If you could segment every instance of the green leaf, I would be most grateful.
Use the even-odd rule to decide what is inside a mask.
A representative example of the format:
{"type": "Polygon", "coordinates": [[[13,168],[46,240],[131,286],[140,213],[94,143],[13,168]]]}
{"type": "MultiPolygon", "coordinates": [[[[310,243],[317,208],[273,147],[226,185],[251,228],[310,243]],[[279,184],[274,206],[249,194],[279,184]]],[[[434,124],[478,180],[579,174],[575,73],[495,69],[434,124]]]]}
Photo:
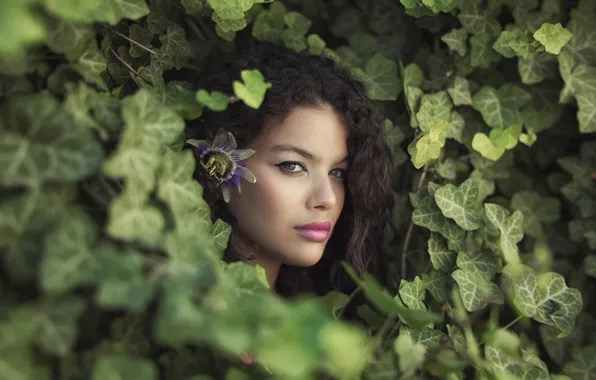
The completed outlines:
{"type": "Polygon", "coordinates": [[[105,57],[103,56],[101,51],[97,48],[95,40],[93,39],[87,42],[87,44],[81,54],[78,58],[77,62],[72,64],[72,67],[88,82],[97,86],[101,89],[107,90],[107,87],[101,75],[106,71],[108,65],[105,57]]]}
{"type": "Polygon", "coordinates": [[[364,82],[367,88],[368,96],[373,100],[395,100],[402,89],[401,82],[398,73],[398,66],[394,61],[387,58],[380,53],[377,53],[366,62],[365,69],[356,68],[351,70],[353,75],[358,79],[364,82]]]}
{"type": "Polygon", "coordinates": [[[534,38],[538,41],[545,47],[546,51],[550,53],[555,55],[560,53],[562,47],[567,44],[572,37],[572,34],[566,29],[562,27],[561,23],[553,24],[545,23],[533,34],[534,38]]]}
{"type": "Polygon", "coordinates": [[[447,90],[452,100],[454,105],[458,106],[463,105],[472,105],[472,99],[468,80],[460,76],[456,76],[451,86],[447,90]]]}
{"type": "Polygon", "coordinates": [[[591,345],[582,347],[582,348],[572,353],[573,359],[564,365],[563,369],[563,373],[574,379],[592,379],[596,365],[596,343],[591,345]]]}
{"type": "Polygon", "coordinates": [[[493,141],[486,134],[482,133],[476,133],[472,140],[472,148],[486,158],[493,161],[497,161],[504,153],[505,149],[501,147],[495,145],[493,141]]]}
{"type": "Polygon", "coordinates": [[[464,252],[459,252],[457,258],[457,266],[461,269],[472,272],[476,272],[484,277],[488,280],[491,280],[497,271],[497,259],[490,251],[484,250],[479,250],[471,254],[468,254],[464,252]]]}
{"type": "Polygon", "coordinates": [[[596,278],[596,255],[592,254],[591,255],[587,255],[584,259],[584,263],[583,264],[585,273],[589,276],[596,278]]]}
{"type": "Polygon", "coordinates": [[[46,250],[40,268],[40,283],[45,292],[53,294],[61,293],[81,285],[93,284],[98,278],[98,269],[96,260],[93,250],[93,245],[97,236],[97,228],[91,218],[86,214],[80,211],[71,215],[55,230],[47,236],[45,243],[46,250]]]}
{"type": "Polygon", "coordinates": [[[440,271],[446,272],[450,271],[455,263],[456,256],[455,253],[449,250],[443,237],[435,232],[431,232],[430,240],[429,238],[428,243],[428,251],[433,268],[440,271]]]}
{"type": "Polygon", "coordinates": [[[204,105],[210,109],[214,111],[224,111],[227,109],[229,102],[229,97],[225,94],[218,91],[213,91],[210,95],[206,90],[200,89],[196,94],[196,100],[204,105]]]}
{"type": "Polygon", "coordinates": [[[479,229],[483,224],[483,219],[480,206],[479,193],[479,189],[475,181],[470,180],[466,180],[458,187],[448,184],[438,189],[435,193],[435,200],[437,205],[445,216],[452,219],[462,228],[469,231],[479,229]]]}
{"type": "Polygon", "coordinates": [[[399,367],[406,377],[413,375],[417,368],[422,365],[426,352],[426,348],[421,343],[414,343],[409,333],[401,333],[396,339],[394,343],[394,351],[396,352],[398,359],[399,367]]]}
{"type": "Polygon", "coordinates": [[[425,289],[429,291],[433,297],[437,302],[442,303],[446,300],[447,294],[446,290],[448,285],[448,279],[446,274],[442,272],[435,270],[431,270],[430,272],[422,274],[422,279],[425,289]]]}
{"type": "Polygon", "coordinates": [[[596,132],[596,93],[592,92],[577,94],[576,97],[578,108],[577,116],[579,121],[579,129],[581,133],[591,133],[596,132]]]}
{"type": "Polygon", "coordinates": [[[452,276],[458,285],[460,295],[461,295],[466,310],[470,312],[476,311],[482,309],[490,303],[503,304],[504,300],[504,296],[498,286],[487,279],[477,271],[459,269],[453,272],[452,276]]]}
{"type": "Polygon", "coordinates": [[[413,309],[418,309],[425,310],[426,308],[424,302],[425,290],[423,282],[417,275],[414,280],[410,282],[402,279],[400,283],[399,294],[403,302],[408,308],[413,309]]]}
{"type": "Polygon", "coordinates": [[[556,57],[545,52],[538,52],[527,59],[521,58],[518,59],[518,70],[523,84],[530,85],[540,83],[547,79],[555,78],[558,74],[558,67],[556,57]]]}
{"type": "Polygon", "coordinates": [[[316,34],[310,34],[307,38],[307,46],[308,44],[309,53],[314,55],[318,55],[322,54],[323,50],[325,49],[326,45],[325,41],[318,35],[316,34]]]}
{"type": "Polygon", "coordinates": [[[244,83],[238,81],[234,81],[233,86],[235,95],[239,98],[244,101],[245,104],[252,108],[257,109],[259,108],[264,99],[265,95],[267,89],[271,88],[271,84],[265,81],[265,79],[261,73],[257,70],[242,70],[241,76],[244,83]]]}
{"type": "Polygon", "coordinates": [[[37,342],[44,351],[49,354],[64,357],[71,355],[79,334],[78,320],[86,309],[86,303],[84,299],[69,295],[69,296],[42,299],[39,312],[39,331],[37,335],[37,342]]]}
{"type": "Polygon", "coordinates": [[[353,378],[359,376],[366,365],[371,352],[371,346],[367,340],[366,334],[361,330],[353,326],[337,323],[329,323],[322,329],[321,334],[322,345],[326,352],[330,357],[329,362],[330,370],[340,378],[353,378]]]}
{"type": "Polygon", "coordinates": [[[451,51],[455,51],[462,57],[466,55],[468,49],[467,44],[468,34],[465,29],[461,28],[462,29],[452,29],[441,37],[441,40],[446,43],[451,51]]]}
{"type": "MultiPolygon", "coordinates": [[[[151,49],[152,47],[151,41],[153,40],[154,34],[147,29],[137,24],[132,24],[129,29],[129,36],[132,40],[145,47],[151,49]]],[[[129,49],[130,56],[134,58],[140,57],[144,55],[149,53],[147,50],[132,42],[129,49]]]]}
{"type": "Polygon", "coordinates": [[[564,78],[565,84],[561,92],[559,101],[561,102],[568,103],[572,96],[577,96],[581,94],[593,94],[596,89],[596,66],[590,66],[582,64],[578,65],[564,78]]]}
{"type": "Polygon", "coordinates": [[[522,315],[532,318],[541,323],[555,327],[559,332],[559,337],[566,337],[572,332],[575,325],[575,319],[582,309],[582,297],[580,292],[573,288],[568,288],[563,277],[559,273],[547,272],[537,275],[533,269],[522,264],[509,264],[503,268],[503,274],[512,282],[513,302],[522,315]]]}
{"type": "Polygon", "coordinates": [[[481,113],[484,120],[490,127],[504,129],[512,125],[521,125],[522,121],[521,119],[520,108],[527,104],[530,100],[530,95],[519,87],[508,85],[503,85],[497,90],[492,87],[484,86],[472,96],[473,108],[477,110],[481,113]]]}
{"type": "Polygon", "coordinates": [[[132,242],[138,242],[150,247],[156,247],[161,244],[162,232],[165,225],[164,217],[159,209],[146,203],[146,197],[143,186],[139,184],[132,183],[132,185],[127,186],[122,194],[111,203],[109,211],[109,219],[107,227],[107,231],[109,235],[117,239],[132,242]]]}
{"type": "Polygon", "coordinates": [[[400,336],[403,332],[405,334],[409,334],[414,344],[422,344],[426,349],[430,349],[438,347],[445,336],[443,332],[430,328],[426,327],[421,330],[415,330],[407,326],[402,325],[400,328],[400,336]]]}
{"type": "Polygon", "coordinates": [[[469,33],[474,35],[485,34],[489,36],[498,36],[501,31],[501,26],[497,20],[493,18],[488,9],[483,9],[481,4],[475,4],[462,8],[457,17],[466,31],[469,33]]]}
{"type": "Polygon", "coordinates": [[[151,301],[155,290],[156,283],[154,279],[147,278],[143,275],[145,263],[142,256],[134,251],[128,252],[122,252],[110,245],[104,244],[96,250],[97,260],[101,269],[101,274],[100,283],[95,297],[95,301],[99,306],[110,309],[119,308],[124,308],[136,312],[142,311],[145,306],[151,301]]]}
{"type": "Polygon", "coordinates": [[[3,37],[0,43],[0,56],[4,55],[9,56],[18,56],[24,54],[26,48],[31,45],[41,41],[45,37],[46,31],[43,25],[33,11],[32,5],[35,5],[40,1],[36,0],[15,0],[17,1],[4,2],[0,7],[0,33],[3,37]]]}
{"type": "Polygon", "coordinates": [[[470,36],[470,65],[473,67],[485,69],[489,68],[491,64],[500,60],[500,56],[492,49],[494,41],[492,37],[485,33],[470,36]]]}
{"type": "Polygon", "coordinates": [[[158,380],[158,367],[151,361],[144,358],[139,358],[123,354],[104,354],[97,359],[91,371],[91,380],[119,380],[123,379],[138,380],[158,380]]]}
{"type": "Polygon", "coordinates": [[[128,97],[123,100],[122,116],[125,122],[125,126],[117,148],[104,163],[103,169],[106,174],[113,177],[125,178],[129,181],[133,181],[147,191],[152,188],[155,182],[155,173],[160,163],[160,154],[166,145],[172,144],[184,128],[184,120],[173,111],[161,105],[151,94],[148,90],[141,89],[133,96],[128,97]]]}
{"type": "Polygon", "coordinates": [[[47,0],[45,3],[49,11],[62,18],[71,21],[88,23],[95,22],[106,22],[112,25],[116,25],[120,20],[125,19],[135,20],[147,15],[149,12],[149,8],[144,0],[108,0],[100,2],[90,1],[92,2],[78,2],[70,0],[47,0]]]}
{"type": "Polygon", "coordinates": [[[64,110],[55,98],[46,92],[36,94],[15,96],[3,104],[0,110],[0,165],[0,183],[6,186],[22,185],[29,186],[36,186],[49,181],[65,182],[66,183],[79,181],[97,170],[103,158],[102,147],[89,129],[74,120],[70,114],[64,110]]]}
{"type": "Polygon", "coordinates": [[[561,205],[558,199],[554,197],[543,197],[534,192],[522,191],[513,195],[511,202],[511,208],[523,212],[524,232],[528,235],[537,238],[543,237],[544,233],[542,225],[543,223],[547,224],[556,222],[559,218],[561,205]]]}
{"type": "Polygon", "coordinates": [[[89,46],[90,41],[94,39],[94,29],[89,25],[83,25],[63,20],[48,20],[48,33],[46,38],[46,42],[50,48],[54,51],[65,55],[69,61],[76,62],[89,46]]]}
{"type": "Polygon", "coordinates": [[[412,222],[416,225],[427,228],[431,231],[439,233],[449,240],[457,241],[463,238],[465,231],[450,219],[445,217],[435,202],[434,198],[430,196],[427,196],[423,198],[415,209],[412,215],[412,222]]]}
{"type": "Polygon", "coordinates": [[[512,214],[502,206],[490,203],[484,204],[487,219],[500,231],[500,237],[499,244],[500,250],[506,263],[519,263],[520,261],[517,244],[523,237],[523,215],[521,211],[517,210],[512,214]]]}

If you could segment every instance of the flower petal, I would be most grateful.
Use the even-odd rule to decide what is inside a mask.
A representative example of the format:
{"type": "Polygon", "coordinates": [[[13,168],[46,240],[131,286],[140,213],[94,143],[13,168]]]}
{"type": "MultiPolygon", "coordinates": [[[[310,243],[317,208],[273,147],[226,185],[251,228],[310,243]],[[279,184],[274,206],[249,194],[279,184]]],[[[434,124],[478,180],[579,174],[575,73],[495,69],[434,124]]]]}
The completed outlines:
{"type": "Polygon", "coordinates": [[[231,186],[227,184],[223,184],[221,185],[223,197],[225,203],[229,203],[231,199],[231,186]]]}
{"type": "Polygon", "coordinates": [[[202,140],[190,139],[185,142],[196,147],[200,147],[204,145],[208,145],[210,141],[206,140],[202,140]]]}
{"type": "Polygon", "coordinates": [[[213,142],[213,145],[216,146],[224,147],[230,151],[234,150],[237,146],[234,136],[229,132],[225,132],[223,129],[219,129],[213,142]]]}
{"type": "Polygon", "coordinates": [[[256,178],[252,172],[246,168],[244,168],[243,176],[248,182],[252,183],[256,183],[256,178]]]}
{"type": "Polygon", "coordinates": [[[255,154],[255,150],[251,149],[238,149],[240,150],[235,150],[233,153],[237,154],[239,160],[244,160],[250,157],[255,154]]]}

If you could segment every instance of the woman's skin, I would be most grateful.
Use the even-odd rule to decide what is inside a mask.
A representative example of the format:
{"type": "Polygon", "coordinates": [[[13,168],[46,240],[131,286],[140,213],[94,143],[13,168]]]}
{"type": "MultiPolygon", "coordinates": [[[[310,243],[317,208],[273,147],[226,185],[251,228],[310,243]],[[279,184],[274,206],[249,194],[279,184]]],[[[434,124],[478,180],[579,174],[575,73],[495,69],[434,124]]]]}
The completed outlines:
{"type": "MultiPolygon", "coordinates": [[[[258,178],[255,184],[243,182],[241,196],[234,191],[228,208],[237,221],[236,239],[243,239],[255,258],[249,262],[263,266],[271,289],[273,290],[281,264],[306,267],[314,265],[321,259],[325,246],[343,208],[345,197],[345,176],[347,172],[347,144],[348,132],[341,118],[329,106],[300,106],[292,109],[283,120],[270,123],[249,147],[257,152],[247,160],[246,167],[258,178]],[[330,222],[331,228],[327,237],[322,241],[314,241],[304,236],[310,234],[299,227],[321,221],[330,222]]],[[[310,236],[321,235],[321,232],[312,232],[310,236]]]]}

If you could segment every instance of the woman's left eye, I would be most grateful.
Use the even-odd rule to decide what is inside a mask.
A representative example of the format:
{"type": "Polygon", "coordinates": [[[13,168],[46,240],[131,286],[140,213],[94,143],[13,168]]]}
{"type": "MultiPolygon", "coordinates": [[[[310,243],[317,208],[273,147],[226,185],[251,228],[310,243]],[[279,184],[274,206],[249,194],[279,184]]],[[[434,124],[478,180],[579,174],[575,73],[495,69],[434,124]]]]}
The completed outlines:
{"type": "Polygon", "coordinates": [[[345,181],[347,178],[347,170],[343,169],[334,169],[333,168],[332,173],[343,181],[345,181]]]}

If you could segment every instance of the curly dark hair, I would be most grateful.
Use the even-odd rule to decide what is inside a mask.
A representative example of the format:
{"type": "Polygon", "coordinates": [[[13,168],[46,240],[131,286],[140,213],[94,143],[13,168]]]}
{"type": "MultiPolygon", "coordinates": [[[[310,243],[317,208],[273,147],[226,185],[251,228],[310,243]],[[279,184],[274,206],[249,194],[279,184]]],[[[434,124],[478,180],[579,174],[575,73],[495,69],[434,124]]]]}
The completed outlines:
{"type": "MultiPolygon", "coordinates": [[[[219,91],[229,94],[233,93],[232,82],[240,79],[240,71],[248,69],[258,69],[272,86],[267,92],[261,107],[255,110],[247,106],[241,101],[232,103],[225,112],[214,112],[206,109],[194,128],[190,128],[191,138],[212,139],[220,127],[234,134],[240,148],[245,147],[259,135],[270,118],[283,118],[295,106],[331,106],[343,119],[348,130],[349,171],[346,186],[346,199],[335,229],[319,262],[310,268],[282,266],[275,288],[278,293],[287,297],[306,292],[325,295],[329,290],[351,291],[354,285],[340,265],[340,260],[345,260],[354,267],[356,271],[374,273],[378,271],[383,232],[391,214],[392,205],[391,182],[393,167],[389,149],[384,138],[383,118],[367,96],[364,85],[351,76],[349,72],[328,57],[290,50],[278,44],[253,40],[243,48],[207,63],[196,86],[207,91],[219,91]]],[[[213,191],[206,186],[204,194],[211,207],[213,219],[220,218],[234,226],[234,221],[224,204],[213,191]]],[[[229,245],[223,257],[228,261],[239,260],[239,254],[229,245]]]]}

